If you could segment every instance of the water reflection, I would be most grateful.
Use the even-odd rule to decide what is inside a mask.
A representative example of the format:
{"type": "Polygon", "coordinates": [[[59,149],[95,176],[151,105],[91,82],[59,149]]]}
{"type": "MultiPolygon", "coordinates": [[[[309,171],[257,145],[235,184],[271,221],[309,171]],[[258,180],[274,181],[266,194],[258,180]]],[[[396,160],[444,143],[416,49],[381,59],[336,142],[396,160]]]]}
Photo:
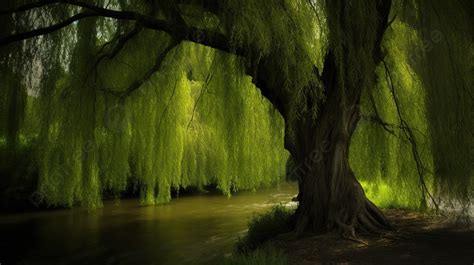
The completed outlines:
{"type": "Polygon", "coordinates": [[[80,209],[6,215],[0,216],[0,264],[46,264],[50,265],[61,264],[104,264],[108,265],[127,264],[202,264],[217,263],[226,253],[230,253],[237,237],[245,233],[248,220],[253,214],[262,212],[279,203],[290,203],[291,199],[297,192],[297,185],[284,183],[278,188],[262,190],[256,193],[242,192],[229,199],[219,195],[198,195],[181,197],[166,205],[146,207],[140,207],[137,200],[126,200],[117,205],[112,202],[106,202],[104,208],[94,211],[89,211],[80,209]]]}

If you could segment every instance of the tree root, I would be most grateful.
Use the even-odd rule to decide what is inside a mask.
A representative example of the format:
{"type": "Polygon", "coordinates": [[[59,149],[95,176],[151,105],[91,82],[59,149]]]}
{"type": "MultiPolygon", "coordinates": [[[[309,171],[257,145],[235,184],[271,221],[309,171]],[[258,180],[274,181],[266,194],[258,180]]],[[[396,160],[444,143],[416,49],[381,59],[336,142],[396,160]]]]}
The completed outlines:
{"type": "Polygon", "coordinates": [[[347,225],[342,222],[339,218],[336,218],[336,223],[338,227],[341,232],[341,237],[348,240],[363,244],[363,245],[367,246],[369,245],[368,242],[358,238],[355,233],[355,230],[353,225],[347,225]]]}
{"type": "Polygon", "coordinates": [[[356,229],[359,235],[360,233],[371,234],[380,234],[388,230],[392,230],[392,226],[382,213],[373,203],[366,199],[364,204],[358,209],[360,210],[349,213],[347,209],[343,212],[339,212],[339,215],[334,218],[334,228],[340,233],[341,237],[368,246],[368,242],[361,239],[356,235],[356,229]]]}
{"type": "Polygon", "coordinates": [[[342,238],[352,241],[357,242],[355,243],[360,243],[366,246],[370,246],[369,245],[368,241],[365,241],[356,237],[352,237],[344,236],[343,234],[342,238]]]}

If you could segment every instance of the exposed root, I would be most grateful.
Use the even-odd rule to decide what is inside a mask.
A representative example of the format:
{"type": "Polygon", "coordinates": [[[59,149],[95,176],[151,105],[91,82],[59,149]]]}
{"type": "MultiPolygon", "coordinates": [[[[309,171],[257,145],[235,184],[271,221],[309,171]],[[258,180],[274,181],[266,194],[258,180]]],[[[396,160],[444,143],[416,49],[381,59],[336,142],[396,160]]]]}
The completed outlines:
{"type": "Polygon", "coordinates": [[[355,230],[353,226],[354,225],[347,225],[342,222],[341,221],[339,218],[336,218],[336,222],[337,226],[341,232],[341,235],[344,237],[355,238],[355,230]]]}
{"type": "Polygon", "coordinates": [[[392,229],[391,225],[380,210],[372,203],[369,200],[365,199],[360,202],[361,207],[356,211],[349,212],[348,208],[338,214],[334,219],[334,226],[340,233],[343,238],[366,245],[368,245],[368,242],[361,240],[356,236],[356,232],[364,234],[381,234],[385,231],[392,229]]]}
{"type": "Polygon", "coordinates": [[[363,245],[367,246],[369,245],[368,242],[363,240],[356,237],[355,232],[354,226],[344,224],[338,217],[336,220],[336,223],[340,230],[342,231],[341,236],[342,238],[359,243],[363,244],[363,245]]]}
{"type": "Polygon", "coordinates": [[[362,232],[375,233],[380,233],[380,229],[377,227],[375,223],[369,220],[366,214],[359,214],[358,219],[358,227],[362,232]]]}
{"type": "Polygon", "coordinates": [[[359,224],[357,228],[363,232],[375,233],[379,234],[384,231],[388,230],[392,230],[392,227],[390,223],[384,216],[376,206],[372,203],[366,199],[366,206],[362,212],[358,214],[357,219],[359,224]]]}
{"type": "Polygon", "coordinates": [[[393,229],[392,226],[381,211],[369,200],[366,200],[366,207],[369,214],[374,217],[384,230],[391,230],[393,229]]]}
{"type": "Polygon", "coordinates": [[[369,245],[368,241],[363,240],[356,237],[352,237],[344,236],[345,235],[341,236],[345,239],[347,239],[351,241],[353,241],[357,243],[360,243],[366,246],[370,246],[369,245]]]}
{"type": "Polygon", "coordinates": [[[295,220],[295,232],[297,237],[299,237],[303,236],[308,228],[309,223],[308,216],[296,213],[294,216],[295,220]]]}

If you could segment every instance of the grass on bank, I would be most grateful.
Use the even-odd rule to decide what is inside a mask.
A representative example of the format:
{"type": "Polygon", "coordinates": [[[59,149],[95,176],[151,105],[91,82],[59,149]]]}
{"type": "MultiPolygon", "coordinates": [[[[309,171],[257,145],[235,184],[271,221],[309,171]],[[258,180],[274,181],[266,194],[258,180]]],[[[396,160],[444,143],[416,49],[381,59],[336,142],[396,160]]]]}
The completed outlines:
{"type": "Polygon", "coordinates": [[[288,264],[287,257],[283,252],[276,250],[272,248],[265,248],[263,249],[258,249],[252,252],[245,254],[235,254],[225,260],[224,265],[284,265],[288,264]]]}
{"type": "Polygon", "coordinates": [[[276,235],[288,232],[291,230],[290,221],[291,216],[294,212],[294,209],[280,205],[272,208],[269,212],[257,215],[250,220],[247,235],[237,241],[236,246],[237,253],[247,253],[256,249],[264,243],[276,235]]]}
{"type": "Polygon", "coordinates": [[[282,265],[287,264],[287,257],[283,252],[275,249],[265,243],[277,235],[291,231],[290,219],[295,210],[281,205],[280,205],[273,208],[268,212],[263,214],[257,215],[250,220],[247,234],[237,241],[235,254],[229,258],[223,264],[230,265],[282,265]]]}

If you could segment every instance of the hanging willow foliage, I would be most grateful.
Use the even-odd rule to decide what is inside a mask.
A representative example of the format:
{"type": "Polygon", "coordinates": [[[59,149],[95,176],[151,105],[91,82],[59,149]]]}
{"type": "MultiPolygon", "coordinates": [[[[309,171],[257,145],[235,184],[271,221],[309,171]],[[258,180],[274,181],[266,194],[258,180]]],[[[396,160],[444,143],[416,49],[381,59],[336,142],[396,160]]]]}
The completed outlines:
{"type": "MultiPolygon", "coordinates": [[[[234,57],[195,44],[185,43],[175,47],[168,56],[160,72],[153,75],[136,92],[126,99],[116,95],[125,85],[135,81],[137,74],[150,67],[151,58],[159,56],[160,51],[155,44],[168,36],[144,31],[128,43],[121,54],[114,60],[104,61],[95,72],[91,66],[95,59],[86,55],[96,50],[89,38],[81,33],[81,21],[78,26],[78,43],[73,53],[82,51],[82,56],[72,56],[80,61],[72,61],[69,69],[71,73],[56,83],[56,98],[47,106],[55,105],[53,113],[47,117],[49,128],[43,137],[46,142],[42,146],[39,190],[50,204],[101,206],[101,191],[106,190],[118,193],[126,189],[128,184],[135,183],[140,190],[143,204],[167,203],[171,197],[171,188],[201,187],[215,183],[224,194],[230,195],[232,190],[243,189],[255,189],[263,184],[276,183],[284,173],[284,166],[287,155],[283,148],[283,120],[263,98],[244,74],[239,61],[234,57]],[[102,89],[99,93],[87,94],[97,90],[98,84],[102,89]]],[[[90,26],[95,21],[85,19],[86,25],[90,26]]]]}
{"type": "Polygon", "coordinates": [[[386,34],[383,46],[387,55],[382,65],[377,69],[379,80],[377,88],[367,92],[362,100],[363,120],[358,129],[351,147],[351,161],[357,175],[373,200],[380,205],[416,208],[453,208],[469,214],[474,189],[472,167],[473,163],[472,108],[473,44],[467,2],[447,3],[440,1],[397,1],[392,13],[396,17],[386,34]]]}
{"type": "MultiPolygon", "coordinates": [[[[472,106],[473,70],[472,11],[468,0],[454,2],[415,0],[396,0],[392,1],[391,22],[382,40],[383,62],[376,66],[369,54],[357,53],[366,43],[360,40],[372,40],[377,21],[362,18],[376,14],[375,5],[361,1],[347,1],[343,8],[335,1],[272,0],[258,1],[219,1],[208,6],[208,1],[182,0],[153,4],[149,1],[94,1],[96,6],[139,13],[150,17],[173,22],[176,28],[160,31],[146,25],[145,20],[107,18],[99,16],[85,18],[62,29],[41,37],[3,46],[0,52],[1,95],[0,128],[2,150],[15,150],[19,145],[35,145],[39,176],[39,192],[49,204],[100,206],[104,191],[118,194],[131,186],[139,189],[144,205],[169,201],[171,188],[202,187],[214,183],[226,196],[236,189],[255,189],[262,185],[277,182],[283,174],[288,154],[283,148],[284,127],[291,138],[298,116],[309,114],[317,119],[318,103],[324,101],[322,86],[315,71],[323,69],[325,56],[329,48],[339,60],[348,54],[346,61],[337,60],[341,85],[349,91],[352,84],[362,84],[364,91],[361,101],[362,117],[351,143],[351,165],[370,198],[380,205],[418,208],[461,205],[467,212],[473,196],[473,117],[472,106]],[[285,121],[254,85],[258,76],[253,71],[262,64],[266,71],[267,86],[281,89],[273,93],[287,95],[285,121]],[[195,31],[189,36],[181,35],[182,24],[228,36],[229,42],[214,49],[196,43],[207,43],[205,32],[195,31]],[[342,18],[361,18],[340,23],[327,17],[335,14],[342,18]],[[342,32],[342,28],[358,29],[359,35],[342,32]],[[377,80],[365,75],[376,68],[377,80]],[[314,102],[312,109],[306,109],[308,101],[314,102]]],[[[0,37],[56,23],[88,8],[58,3],[0,16],[0,23],[4,25],[0,37]]],[[[19,6],[16,0],[5,1],[3,11],[19,6]]]]}

